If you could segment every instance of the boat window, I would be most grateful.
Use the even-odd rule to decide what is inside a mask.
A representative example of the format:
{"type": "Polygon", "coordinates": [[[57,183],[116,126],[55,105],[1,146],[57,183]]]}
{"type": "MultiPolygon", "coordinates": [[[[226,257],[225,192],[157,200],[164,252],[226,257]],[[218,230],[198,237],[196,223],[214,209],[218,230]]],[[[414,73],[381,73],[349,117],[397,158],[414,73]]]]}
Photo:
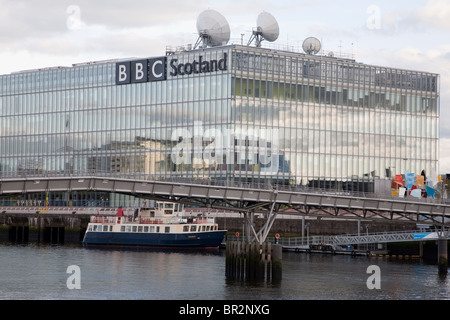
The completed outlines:
{"type": "Polygon", "coordinates": [[[160,233],[158,232],[160,232],[160,227],[158,225],[156,228],[156,232],[160,233]]]}
{"type": "Polygon", "coordinates": [[[206,231],[206,226],[202,226],[202,231],[206,231]]]}
{"type": "Polygon", "coordinates": [[[170,226],[166,226],[165,229],[165,233],[170,233],[170,226]]]}
{"type": "Polygon", "coordinates": [[[109,231],[112,232],[113,230],[113,226],[111,224],[110,229],[109,231]]]}
{"type": "Polygon", "coordinates": [[[206,229],[206,231],[210,231],[210,226],[208,225],[206,229]]]}
{"type": "Polygon", "coordinates": [[[92,231],[92,225],[89,226],[89,231],[92,231]]]}
{"type": "Polygon", "coordinates": [[[133,226],[132,230],[134,231],[132,232],[136,232],[137,230],[137,226],[133,226]]]}
{"type": "Polygon", "coordinates": [[[165,208],[173,208],[173,204],[171,203],[166,203],[165,206],[165,208]]]}
{"type": "Polygon", "coordinates": [[[124,232],[125,230],[125,226],[121,226],[121,232],[124,232]]]}
{"type": "Polygon", "coordinates": [[[93,231],[97,231],[97,225],[94,225],[93,231]]]}
{"type": "Polygon", "coordinates": [[[194,225],[192,225],[190,231],[196,231],[196,226],[194,225]]]}
{"type": "Polygon", "coordinates": [[[127,226],[127,232],[131,232],[131,226],[127,226]]]}
{"type": "Polygon", "coordinates": [[[155,211],[150,211],[150,217],[155,217],[155,211]]]}
{"type": "Polygon", "coordinates": [[[108,226],[104,226],[103,229],[104,232],[108,232],[108,226]]]}
{"type": "Polygon", "coordinates": [[[183,226],[183,232],[188,232],[189,230],[189,226],[183,226]]]}
{"type": "Polygon", "coordinates": [[[144,232],[148,232],[149,231],[149,227],[148,226],[144,226],[144,232]]]}
{"type": "Polygon", "coordinates": [[[142,226],[138,226],[138,232],[142,232],[143,228],[142,226]]]}
{"type": "Polygon", "coordinates": [[[155,232],[155,226],[150,226],[150,232],[155,232]]]}

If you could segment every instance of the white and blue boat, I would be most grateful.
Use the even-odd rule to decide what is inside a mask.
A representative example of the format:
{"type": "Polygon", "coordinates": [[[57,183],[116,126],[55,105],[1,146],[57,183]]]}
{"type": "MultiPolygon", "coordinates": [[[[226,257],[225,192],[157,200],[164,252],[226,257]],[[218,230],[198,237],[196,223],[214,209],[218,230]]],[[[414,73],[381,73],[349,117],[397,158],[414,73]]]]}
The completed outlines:
{"type": "Polygon", "coordinates": [[[82,242],[85,247],[109,247],[142,248],[181,249],[217,249],[221,245],[227,230],[219,230],[218,225],[213,218],[208,218],[203,215],[199,215],[194,217],[183,217],[181,206],[173,203],[165,202],[159,202],[155,208],[149,209],[140,209],[134,216],[125,216],[121,208],[118,209],[116,216],[92,216],[82,242]]]}

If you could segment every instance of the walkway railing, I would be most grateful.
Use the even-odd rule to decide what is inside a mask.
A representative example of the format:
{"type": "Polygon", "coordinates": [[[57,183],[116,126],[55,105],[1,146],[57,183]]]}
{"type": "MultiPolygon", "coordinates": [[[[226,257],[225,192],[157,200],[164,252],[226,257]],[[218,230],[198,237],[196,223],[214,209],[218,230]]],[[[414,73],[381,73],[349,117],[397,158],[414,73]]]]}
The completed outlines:
{"type": "Polygon", "coordinates": [[[410,196],[406,198],[396,198],[388,195],[371,192],[357,191],[351,191],[342,189],[320,188],[311,187],[300,185],[295,185],[273,184],[268,181],[263,183],[255,182],[248,182],[209,178],[181,177],[166,177],[157,175],[139,174],[132,174],[116,173],[97,171],[76,171],[69,173],[52,173],[44,172],[37,175],[27,174],[26,176],[8,175],[4,173],[0,176],[0,183],[2,179],[28,179],[30,180],[42,178],[71,177],[69,178],[84,177],[94,177],[124,179],[131,179],[141,181],[156,181],[172,183],[180,183],[194,185],[201,185],[264,190],[274,190],[290,192],[298,192],[303,193],[324,195],[341,196],[348,198],[357,198],[393,200],[405,201],[417,203],[441,203],[443,199],[421,198],[417,198],[410,196]]]}

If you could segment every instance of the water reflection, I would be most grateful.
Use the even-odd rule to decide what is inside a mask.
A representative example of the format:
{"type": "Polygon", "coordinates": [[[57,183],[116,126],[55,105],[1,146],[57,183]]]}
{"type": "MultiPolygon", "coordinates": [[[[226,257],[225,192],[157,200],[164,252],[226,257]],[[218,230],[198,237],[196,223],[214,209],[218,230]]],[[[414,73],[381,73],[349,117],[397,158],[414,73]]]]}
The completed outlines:
{"type": "Polygon", "coordinates": [[[333,300],[442,300],[450,298],[450,281],[447,275],[439,275],[437,265],[424,263],[419,260],[407,260],[378,257],[357,257],[294,253],[283,253],[283,275],[281,281],[248,281],[227,279],[225,275],[225,256],[222,250],[214,252],[192,251],[86,249],[79,247],[43,245],[8,245],[0,244],[0,266],[2,273],[0,280],[0,299],[99,299],[200,300],[241,300],[245,299],[264,300],[314,300],[318,299],[333,300]],[[66,288],[67,268],[71,265],[79,265],[81,272],[81,290],[70,290],[66,288]],[[369,290],[366,283],[369,276],[367,267],[375,264],[380,268],[381,289],[369,290]]]}

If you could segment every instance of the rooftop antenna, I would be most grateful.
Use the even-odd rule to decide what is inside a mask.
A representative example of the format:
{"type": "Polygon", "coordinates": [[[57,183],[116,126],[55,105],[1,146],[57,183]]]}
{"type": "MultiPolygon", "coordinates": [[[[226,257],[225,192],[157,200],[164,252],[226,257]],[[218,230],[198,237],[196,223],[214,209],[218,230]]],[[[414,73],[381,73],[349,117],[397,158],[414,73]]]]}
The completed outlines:
{"type": "Polygon", "coordinates": [[[255,40],[255,47],[261,47],[261,42],[265,40],[272,42],[277,40],[279,35],[279,27],[278,23],[274,17],[269,13],[265,12],[261,12],[257,18],[257,27],[253,30],[252,35],[248,43],[249,46],[255,40]]]}
{"type": "Polygon", "coordinates": [[[204,11],[198,16],[197,21],[197,29],[199,37],[195,45],[194,44],[194,49],[200,46],[202,48],[219,46],[224,45],[229,42],[230,36],[230,28],[228,23],[226,19],[218,12],[214,10],[209,9],[204,11]]]}
{"type": "Polygon", "coordinates": [[[308,37],[310,38],[305,39],[302,46],[304,52],[310,55],[314,55],[321,51],[321,43],[317,38],[313,37],[308,37]]]}

